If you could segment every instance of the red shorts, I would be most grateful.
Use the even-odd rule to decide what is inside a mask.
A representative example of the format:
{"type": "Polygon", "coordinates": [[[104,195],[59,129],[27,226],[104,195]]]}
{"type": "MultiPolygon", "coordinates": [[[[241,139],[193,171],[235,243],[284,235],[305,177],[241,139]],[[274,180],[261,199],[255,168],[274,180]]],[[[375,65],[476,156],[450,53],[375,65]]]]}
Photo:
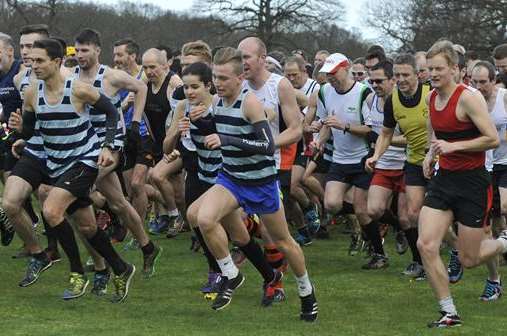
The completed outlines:
{"type": "Polygon", "coordinates": [[[370,185],[377,185],[392,190],[393,192],[404,193],[405,191],[404,173],[403,170],[396,170],[378,169],[376,168],[372,179],[370,185]]]}

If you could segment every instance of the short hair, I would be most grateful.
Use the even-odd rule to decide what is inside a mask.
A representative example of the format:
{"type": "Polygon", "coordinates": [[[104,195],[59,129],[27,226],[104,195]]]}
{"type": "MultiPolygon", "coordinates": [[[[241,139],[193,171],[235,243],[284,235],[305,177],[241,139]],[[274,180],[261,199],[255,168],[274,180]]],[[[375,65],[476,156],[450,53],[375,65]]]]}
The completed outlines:
{"type": "Polygon", "coordinates": [[[161,45],[157,45],[155,48],[161,51],[165,51],[167,59],[168,60],[170,60],[174,56],[173,52],[171,48],[165,45],[159,44],[161,45]]]}
{"type": "Polygon", "coordinates": [[[377,45],[371,45],[373,46],[369,47],[365,56],[365,60],[370,60],[376,58],[380,61],[384,60],[386,59],[386,55],[384,50],[381,46],[377,45]]]}
{"type": "Polygon", "coordinates": [[[12,39],[10,35],[3,33],[0,32],[0,42],[2,42],[5,48],[9,47],[14,48],[13,40],[12,39]]]}
{"type": "Polygon", "coordinates": [[[370,68],[370,71],[373,71],[382,69],[384,72],[385,76],[389,79],[393,78],[394,73],[393,72],[393,63],[387,60],[384,60],[379,62],[370,68]]]}
{"type": "MultiPolygon", "coordinates": [[[[454,47],[451,41],[445,40],[435,42],[432,47],[428,50],[427,54],[427,58],[430,59],[440,54],[445,58],[449,66],[459,65],[460,61],[458,54],[454,47]]],[[[464,60],[464,54],[463,56],[463,62],[464,60]]]]}
{"type": "Polygon", "coordinates": [[[162,65],[167,63],[167,59],[164,55],[162,51],[156,48],[151,48],[147,50],[146,50],[143,55],[143,59],[147,54],[153,54],[151,55],[155,56],[157,62],[162,65]]]}
{"type": "Polygon", "coordinates": [[[202,58],[206,63],[211,63],[212,58],[212,54],[211,49],[208,44],[201,40],[189,42],[182,46],[181,51],[181,56],[197,56],[202,58]]]}
{"type": "Polygon", "coordinates": [[[474,50],[468,50],[466,53],[466,60],[475,60],[479,59],[479,57],[478,53],[474,50]]]}
{"type": "Polygon", "coordinates": [[[404,53],[396,56],[394,60],[394,65],[399,65],[404,64],[412,66],[414,70],[415,73],[417,68],[414,55],[408,53],[404,53]]]}
{"type": "Polygon", "coordinates": [[[85,28],[75,37],[75,41],[76,43],[85,44],[92,44],[96,46],[101,47],[101,37],[99,32],[93,29],[89,28],[85,28]]]}
{"type": "Polygon", "coordinates": [[[418,51],[416,52],[415,52],[414,56],[416,60],[423,57],[426,58],[427,53],[425,52],[427,51],[418,51]]]}
{"type": "Polygon", "coordinates": [[[33,48],[38,48],[46,50],[46,51],[48,55],[51,60],[58,58],[63,59],[64,53],[61,43],[57,40],[49,38],[44,39],[36,40],[33,45],[33,48]]]}
{"type": "Polygon", "coordinates": [[[59,37],[52,36],[51,38],[58,41],[61,44],[64,51],[64,54],[66,54],[67,47],[67,43],[66,42],[63,38],[59,37]]]}
{"type": "Polygon", "coordinates": [[[242,53],[240,50],[229,47],[224,47],[226,48],[219,49],[216,53],[213,59],[213,65],[224,65],[232,62],[234,70],[237,75],[240,75],[243,71],[242,53]]]}
{"type": "Polygon", "coordinates": [[[269,52],[267,56],[270,56],[277,60],[282,66],[285,64],[286,56],[282,51],[278,50],[274,50],[270,52],[269,52]]]}
{"type": "Polygon", "coordinates": [[[193,63],[188,66],[183,70],[182,75],[182,77],[188,75],[193,75],[198,76],[200,81],[201,81],[206,85],[212,83],[212,71],[210,67],[206,64],[201,62],[196,62],[198,63],[193,63]]]}
{"type": "Polygon", "coordinates": [[[45,24],[33,24],[29,25],[26,25],[20,28],[20,35],[25,35],[35,33],[39,34],[46,38],[50,37],[49,36],[49,26],[45,24]]]}
{"type": "Polygon", "coordinates": [[[496,70],[494,65],[487,61],[479,61],[474,65],[473,70],[474,70],[479,67],[483,67],[483,68],[487,69],[488,73],[488,79],[491,81],[495,81],[496,75],[496,70]]]}
{"type": "Polygon", "coordinates": [[[356,58],[352,63],[353,64],[360,64],[364,66],[365,64],[365,58],[363,57],[358,57],[360,58],[356,58]]]}
{"type": "Polygon", "coordinates": [[[129,38],[125,38],[118,40],[113,43],[113,47],[118,47],[124,45],[126,46],[125,51],[126,49],[127,54],[131,55],[134,54],[138,56],[140,52],[140,48],[138,44],[133,39],[129,38]]]}
{"type": "Polygon", "coordinates": [[[257,49],[258,53],[260,56],[265,55],[267,55],[267,48],[265,44],[260,38],[256,37],[250,37],[255,43],[257,45],[257,49]]]}
{"type": "Polygon", "coordinates": [[[306,71],[306,65],[304,61],[301,57],[295,56],[291,56],[287,58],[284,65],[285,66],[289,63],[295,63],[298,67],[300,71],[306,71]]]}
{"type": "Polygon", "coordinates": [[[320,54],[326,54],[328,57],[330,54],[331,53],[327,50],[320,50],[318,51],[317,51],[315,55],[320,54]]]}
{"type": "Polygon", "coordinates": [[[503,43],[505,44],[501,44],[495,47],[493,51],[493,58],[499,60],[500,60],[507,57],[507,43],[503,43]]]}

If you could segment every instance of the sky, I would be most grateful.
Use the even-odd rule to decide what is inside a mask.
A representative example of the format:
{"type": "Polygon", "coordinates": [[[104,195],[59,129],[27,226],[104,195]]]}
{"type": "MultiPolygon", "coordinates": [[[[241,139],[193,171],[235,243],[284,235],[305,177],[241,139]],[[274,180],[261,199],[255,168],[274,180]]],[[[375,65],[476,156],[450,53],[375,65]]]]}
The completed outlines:
{"type": "MultiPolygon", "coordinates": [[[[348,0],[340,0],[346,11],[346,16],[343,22],[345,28],[350,30],[357,29],[366,39],[374,39],[378,36],[375,31],[368,27],[364,21],[368,0],[356,0],[352,1],[348,0]]],[[[165,9],[176,11],[184,11],[189,10],[195,1],[193,0],[136,0],[135,3],[144,3],[153,4],[165,9]]],[[[118,0],[95,0],[94,3],[115,4],[118,0]]]]}

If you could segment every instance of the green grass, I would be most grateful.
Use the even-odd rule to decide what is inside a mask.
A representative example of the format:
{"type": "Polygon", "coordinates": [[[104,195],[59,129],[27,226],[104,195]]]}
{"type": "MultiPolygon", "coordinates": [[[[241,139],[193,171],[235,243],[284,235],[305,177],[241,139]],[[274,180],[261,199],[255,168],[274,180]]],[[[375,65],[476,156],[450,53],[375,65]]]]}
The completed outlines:
{"type": "MultiPolygon", "coordinates": [[[[473,270],[466,270],[464,278],[460,283],[452,286],[454,298],[465,324],[461,327],[450,330],[428,330],[425,325],[429,321],[437,317],[437,306],[427,282],[411,282],[399,273],[409,262],[409,253],[400,257],[395,253],[391,239],[387,244],[387,251],[391,257],[389,268],[379,271],[364,271],[359,268],[366,260],[361,256],[347,256],[348,238],[334,229],[331,241],[318,241],[304,249],[310,274],[316,286],[320,312],[318,321],[312,325],[298,320],[299,304],[293,276],[289,272],[285,278],[287,301],[267,309],[260,307],[261,279],[249,264],[244,267],[246,282],[236,293],[230,306],[222,312],[211,311],[209,302],[205,301],[198,290],[205,279],[205,259],[198,254],[189,251],[189,234],[184,234],[172,240],[160,238],[156,240],[164,249],[154,278],[145,281],[137,272],[127,301],[122,304],[110,304],[109,296],[100,298],[89,293],[80,299],[65,302],[59,298],[67,283],[68,265],[65,259],[44,273],[37,283],[27,288],[19,288],[17,284],[25,270],[26,260],[15,260],[10,257],[20,245],[19,239],[9,246],[0,249],[2,268],[0,275],[0,335],[211,335],[446,335],[504,335],[507,327],[507,305],[503,298],[497,302],[485,303],[479,301],[486,275],[484,267],[473,270]]],[[[140,251],[122,252],[126,259],[135,263],[139,270],[142,264],[140,251]]]]}

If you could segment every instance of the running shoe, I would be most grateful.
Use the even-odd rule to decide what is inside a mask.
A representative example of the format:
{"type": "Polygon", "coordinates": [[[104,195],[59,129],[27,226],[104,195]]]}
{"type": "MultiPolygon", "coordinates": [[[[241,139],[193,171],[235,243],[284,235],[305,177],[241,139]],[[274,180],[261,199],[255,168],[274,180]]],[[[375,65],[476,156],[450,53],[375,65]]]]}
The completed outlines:
{"type": "Polygon", "coordinates": [[[89,281],[85,275],[83,274],[72,272],[69,278],[69,286],[66,290],[65,288],[62,299],[67,300],[74,299],[82,296],[86,293],[86,289],[89,283],[89,281]]]}
{"type": "Polygon", "coordinates": [[[304,214],[306,224],[311,235],[313,235],[318,232],[319,228],[320,228],[321,224],[318,212],[315,206],[312,206],[311,209],[304,214]]]}
{"type": "Polygon", "coordinates": [[[386,256],[379,254],[373,254],[373,255],[369,262],[368,263],[363,265],[362,269],[368,270],[381,269],[386,268],[389,266],[388,259],[386,256]]]}
{"type": "Polygon", "coordinates": [[[395,236],[396,247],[396,251],[399,255],[403,255],[407,251],[409,246],[408,243],[407,239],[404,232],[400,230],[400,231],[397,232],[395,236]]]}
{"type": "Polygon", "coordinates": [[[179,233],[182,226],[182,222],[178,222],[179,217],[175,216],[171,217],[163,216],[168,218],[168,224],[166,237],[168,238],[172,238],[176,237],[179,233]]]}
{"type": "Polygon", "coordinates": [[[442,311],[440,311],[441,317],[437,320],[428,323],[428,327],[431,328],[447,328],[451,327],[460,326],[462,325],[462,322],[460,318],[457,314],[452,314],[442,311]]]}
{"type": "Polygon", "coordinates": [[[115,293],[111,301],[114,303],[118,303],[123,302],[126,298],[128,294],[130,284],[133,277],[135,273],[135,265],[131,264],[127,264],[127,270],[122,275],[114,276],[113,281],[115,288],[115,293]]]}
{"type": "Polygon", "coordinates": [[[39,278],[42,272],[43,272],[53,265],[52,261],[46,256],[44,259],[39,259],[32,257],[29,261],[26,273],[25,278],[19,282],[19,287],[26,287],[36,282],[39,278]]]}
{"type": "Polygon", "coordinates": [[[349,246],[348,253],[350,256],[354,256],[358,254],[361,251],[363,243],[364,243],[359,234],[353,234],[351,237],[351,241],[349,246]]]}
{"type": "Polygon", "coordinates": [[[156,245],[154,245],[154,249],[152,253],[148,255],[143,255],[143,269],[142,273],[144,277],[144,278],[148,278],[152,277],[155,273],[155,265],[163,251],[162,247],[160,247],[156,245]]]}
{"type": "Polygon", "coordinates": [[[124,251],[132,250],[136,250],[140,248],[138,241],[134,238],[130,238],[132,239],[124,245],[124,251]]]}
{"type": "Polygon", "coordinates": [[[283,277],[283,273],[277,270],[274,270],[274,276],[273,280],[269,282],[265,282],[263,285],[263,296],[261,302],[261,306],[266,307],[271,306],[275,300],[277,286],[281,281],[283,277]]]}
{"type": "Polygon", "coordinates": [[[61,256],[58,250],[59,249],[54,249],[46,248],[44,251],[49,258],[53,263],[61,261],[61,256]]]}
{"type": "Polygon", "coordinates": [[[9,246],[12,241],[14,237],[15,233],[15,231],[10,221],[5,212],[1,207],[0,209],[0,236],[1,244],[4,246],[9,246]]]}
{"type": "Polygon", "coordinates": [[[94,294],[98,296],[102,296],[106,294],[107,292],[107,286],[111,276],[111,274],[108,270],[107,272],[95,272],[93,282],[93,287],[91,291],[94,294]]]}
{"type": "Polygon", "coordinates": [[[421,270],[423,270],[423,266],[418,263],[414,261],[415,262],[410,263],[402,273],[404,275],[411,277],[415,277],[421,274],[421,270]]]}
{"type": "Polygon", "coordinates": [[[219,284],[218,290],[218,294],[212,304],[211,308],[217,311],[223,309],[229,305],[232,299],[232,295],[236,289],[240,287],[244,283],[245,278],[240,271],[235,278],[229,280],[227,277],[222,277],[222,278],[219,284]]]}
{"type": "Polygon", "coordinates": [[[309,322],[313,322],[317,319],[318,313],[318,304],[315,295],[315,289],[312,289],[312,293],[309,295],[304,297],[300,297],[301,301],[301,306],[300,319],[309,322]]]}
{"type": "Polygon", "coordinates": [[[299,232],[297,232],[295,238],[294,238],[297,243],[301,246],[307,246],[312,244],[312,240],[311,237],[304,235],[299,232]]]}
{"type": "Polygon", "coordinates": [[[488,279],[487,278],[485,287],[483,292],[481,296],[480,295],[480,300],[485,301],[494,301],[498,299],[502,296],[503,290],[501,282],[493,281],[492,281],[488,279]]]}
{"type": "Polygon", "coordinates": [[[458,251],[454,249],[451,249],[450,253],[450,257],[448,266],[448,270],[449,282],[453,284],[454,284],[460,281],[463,275],[463,271],[464,271],[463,267],[458,257],[458,251]]]}
{"type": "Polygon", "coordinates": [[[213,272],[209,271],[211,272],[208,272],[208,279],[206,283],[201,287],[200,291],[204,294],[206,294],[216,292],[217,288],[217,284],[220,283],[220,282],[222,278],[220,273],[213,272]]]}
{"type": "Polygon", "coordinates": [[[152,227],[150,226],[149,232],[154,235],[158,235],[166,233],[170,227],[171,221],[168,215],[163,215],[158,217],[157,221],[156,221],[158,225],[152,227]]]}

